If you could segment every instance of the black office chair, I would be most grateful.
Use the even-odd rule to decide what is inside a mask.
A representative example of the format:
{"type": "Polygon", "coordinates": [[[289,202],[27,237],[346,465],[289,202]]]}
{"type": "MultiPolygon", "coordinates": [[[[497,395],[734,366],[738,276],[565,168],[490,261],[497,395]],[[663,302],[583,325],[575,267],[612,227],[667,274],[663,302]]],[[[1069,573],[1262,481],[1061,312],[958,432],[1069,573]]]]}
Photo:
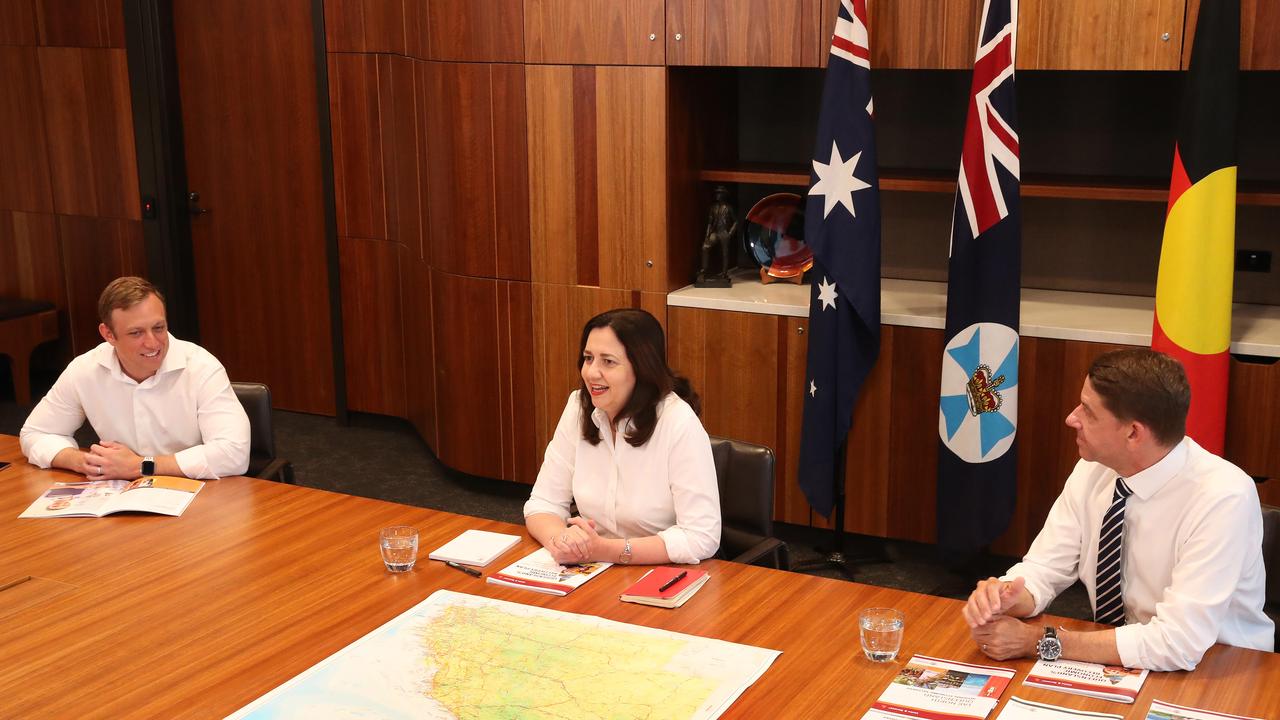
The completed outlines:
{"type": "Polygon", "coordinates": [[[1280,653],[1280,507],[1265,505],[1261,505],[1263,517],[1263,557],[1266,576],[1266,586],[1264,610],[1276,625],[1276,639],[1275,650],[1280,653]]]}
{"type": "Polygon", "coordinates": [[[292,465],[288,460],[276,457],[271,411],[272,407],[270,390],[266,385],[259,383],[232,382],[232,388],[249,418],[251,434],[250,461],[246,475],[263,479],[273,479],[289,484],[295,484],[292,465]]]}
{"type": "Polygon", "coordinates": [[[721,547],[717,557],[747,564],[754,564],[772,555],[772,566],[779,569],[790,569],[789,553],[786,544],[772,536],[773,530],[774,454],[769,448],[755,444],[711,436],[711,445],[718,480],[722,517],[721,547]]]}

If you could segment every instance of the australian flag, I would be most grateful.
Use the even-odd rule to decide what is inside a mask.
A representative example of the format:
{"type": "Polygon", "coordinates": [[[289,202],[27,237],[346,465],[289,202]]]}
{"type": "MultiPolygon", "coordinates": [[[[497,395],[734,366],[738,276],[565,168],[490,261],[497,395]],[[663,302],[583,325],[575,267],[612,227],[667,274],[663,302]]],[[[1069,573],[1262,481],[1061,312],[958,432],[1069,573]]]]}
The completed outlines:
{"type": "Polygon", "coordinates": [[[862,384],[878,356],[880,331],[880,212],[873,124],[866,0],[841,0],[826,76],[805,217],[805,237],[814,254],[803,425],[798,481],[812,508],[825,517],[833,511],[836,483],[843,483],[838,456],[851,425],[854,405],[862,384]]]}
{"type": "Polygon", "coordinates": [[[937,501],[938,544],[964,556],[992,542],[1007,528],[1015,504],[1020,288],[1020,212],[1019,147],[1015,116],[1014,63],[1016,44],[1017,0],[985,0],[969,100],[952,228],[945,340],[942,362],[939,422],[940,447],[937,501]]]}

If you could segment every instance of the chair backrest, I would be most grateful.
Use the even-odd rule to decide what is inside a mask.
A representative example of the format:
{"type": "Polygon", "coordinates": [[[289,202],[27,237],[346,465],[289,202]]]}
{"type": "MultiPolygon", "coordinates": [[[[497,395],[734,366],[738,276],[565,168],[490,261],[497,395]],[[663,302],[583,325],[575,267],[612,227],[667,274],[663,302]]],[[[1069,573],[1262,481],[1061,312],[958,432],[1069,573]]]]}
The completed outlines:
{"type": "Polygon", "coordinates": [[[1266,576],[1266,606],[1273,611],[1280,612],[1280,507],[1264,505],[1262,506],[1263,522],[1263,557],[1266,576]]]}
{"type": "Polygon", "coordinates": [[[774,454],[769,448],[751,443],[712,436],[710,440],[717,475],[722,515],[722,553],[727,557],[733,557],[760,539],[772,536],[773,530],[774,454]],[[753,540],[739,539],[741,532],[754,536],[753,540]],[[750,542],[746,547],[734,547],[743,542],[750,542]]]}
{"type": "Polygon", "coordinates": [[[232,382],[232,388],[249,418],[251,434],[250,461],[251,473],[257,463],[275,459],[275,450],[271,412],[272,406],[270,389],[263,383],[232,382]]]}

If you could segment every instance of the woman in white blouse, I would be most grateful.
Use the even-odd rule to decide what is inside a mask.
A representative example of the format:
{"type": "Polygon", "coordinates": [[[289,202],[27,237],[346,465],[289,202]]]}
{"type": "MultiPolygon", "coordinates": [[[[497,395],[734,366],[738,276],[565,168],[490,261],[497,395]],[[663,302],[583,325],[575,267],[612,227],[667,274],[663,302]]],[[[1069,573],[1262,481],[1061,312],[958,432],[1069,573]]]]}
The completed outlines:
{"type": "Polygon", "coordinates": [[[675,375],[666,363],[665,341],[659,321],[643,310],[615,309],[593,317],[583,328],[580,346],[580,386],[569,397],[524,511],[528,531],[562,564],[601,561],[627,564],[696,563],[715,554],[719,546],[721,521],[717,482],[708,436],[697,416],[701,403],[686,379],[675,375]],[[569,517],[572,502],[576,502],[579,516],[569,517]]]}

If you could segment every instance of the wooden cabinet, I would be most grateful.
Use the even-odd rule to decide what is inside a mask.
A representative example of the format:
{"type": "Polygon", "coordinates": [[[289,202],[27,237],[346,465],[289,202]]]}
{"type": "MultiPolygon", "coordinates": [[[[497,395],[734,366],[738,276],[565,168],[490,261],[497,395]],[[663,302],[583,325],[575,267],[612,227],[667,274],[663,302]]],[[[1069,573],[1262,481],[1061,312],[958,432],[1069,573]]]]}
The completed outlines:
{"type": "Polygon", "coordinates": [[[535,448],[533,363],[532,296],[530,284],[456,275],[433,270],[431,276],[433,346],[435,355],[438,455],[441,461],[456,470],[485,477],[532,482],[541,448],[535,448]]]}
{"type": "MultiPolygon", "coordinates": [[[[868,17],[872,68],[963,69],[972,69],[983,0],[950,0],[946,2],[931,0],[895,0],[891,2],[868,2],[868,17]]],[[[828,41],[840,0],[825,0],[828,41]]]]}
{"type": "Polygon", "coordinates": [[[424,64],[424,103],[426,110],[426,177],[428,228],[426,232],[433,266],[448,272],[473,276],[528,280],[530,276],[529,201],[525,123],[525,68],[521,65],[429,62],[424,64]]]}
{"type": "Polygon", "coordinates": [[[637,65],[663,65],[665,60],[664,23],[664,0],[526,0],[524,8],[525,60],[530,63],[637,65]]]}
{"type": "Polygon", "coordinates": [[[1179,68],[1183,51],[1183,21],[1187,0],[1139,0],[1131,2],[1111,2],[1107,0],[1024,0],[1020,5],[1017,65],[1020,70],[1175,70],[1179,68]]]}
{"type": "Polygon", "coordinates": [[[527,77],[529,165],[529,225],[533,280],[540,282],[663,292],[687,283],[689,278],[670,278],[667,259],[666,146],[666,71],[662,68],[567,66],[528,66],[527,77]]]}
{"type": "MultiPolygon", "coordinates": [[[[1240,66],[1241,70],[1280,70],[1280,5],[1266,0],[1241,0],[1241,43],[1240,66]]],[[[1186,21],[1181,68],[1189,67],[1198,12],[1201,0],[1186,0],[1186,21]]]]}
{"type": "Polygon", "coordinates": [[[428,58],[433,60],[518,63],[524,60],[523,36],[524,32],[523,9],[524,0],[416,0],[426,2],[427,12],[425,23],[428,58]]]}
{"type": "Polygon", "coordinates": [[[1280,426],[1280,363],[1273,359],[1256,358],[1248,361],[1232,358],[1230,364],[1225,456],[1252,476],[1269,479],[1258,487],[1264,503],[1280,506],[1280,441],[1277,431],[1280,426]]]}
{"type": "Polygon", "coordinates": [[[667,65],[703,65],[801,67],[817,67],[829,40],[821,37],[826,24],[821,18],[824,9],[822,0],[667,0],[667,65]]]}

